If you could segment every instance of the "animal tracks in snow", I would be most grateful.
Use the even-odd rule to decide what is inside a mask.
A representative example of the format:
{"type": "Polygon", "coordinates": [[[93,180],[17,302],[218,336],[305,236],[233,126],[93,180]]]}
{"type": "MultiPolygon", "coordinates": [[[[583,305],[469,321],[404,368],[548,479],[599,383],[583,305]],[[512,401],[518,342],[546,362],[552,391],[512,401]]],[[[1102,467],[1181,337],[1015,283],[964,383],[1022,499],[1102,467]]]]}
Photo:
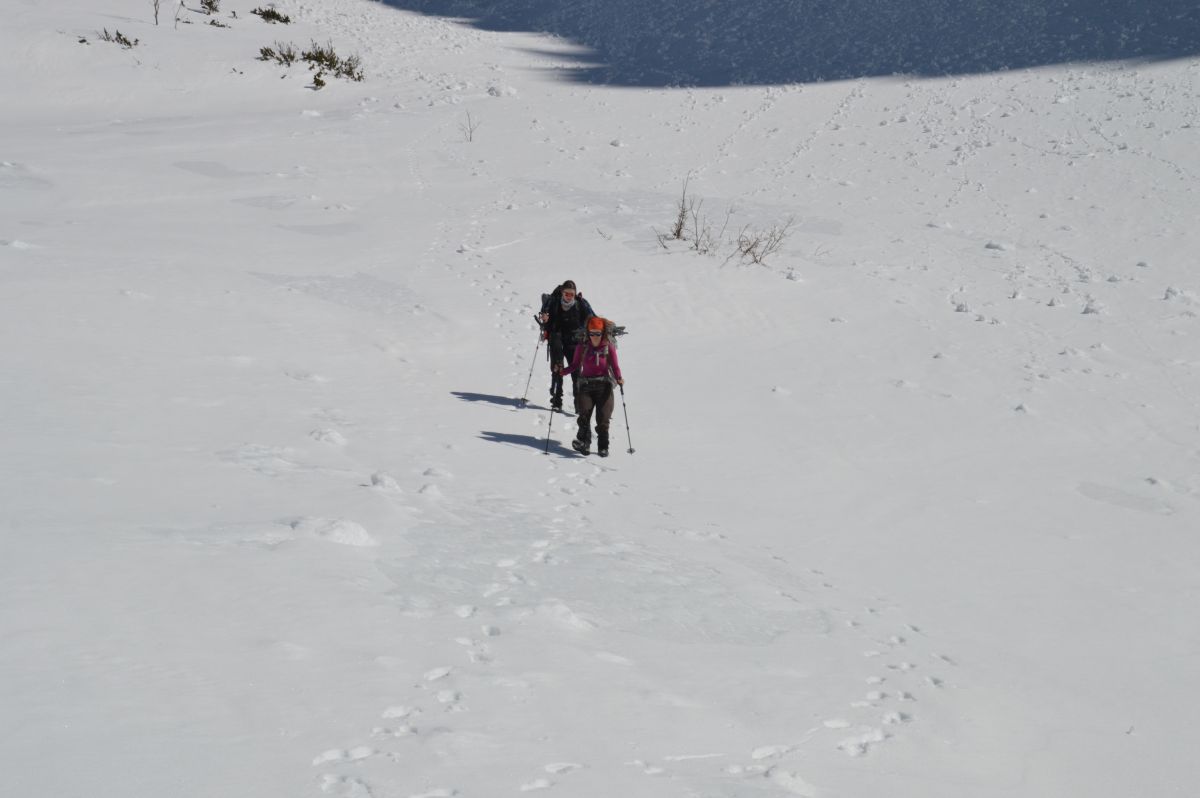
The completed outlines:
{"type": "MultiPolygon", "coordinates": [[[[505,788],[513,793],[562,791],[589,773],[628,769],[649,779],[747,778],[786,795],[814,796],[820,793],[796,762],[814,748],[853,758],[866,757],[921,724],[921,707],[946,695],[945,671],[955,667],[956,657],[938,648],[924,626],[903,620],[896,607],[854,599],[825,568],[796,570],[783,559],[740,549],[735,534],[711,525],[671,526],[635,538],[605,533],[578,508],[611,482],[608,473],[578,466],[554,467],[546,477],[544,495],[532,487],[530,507],[496,496],[462,496],[450,467],[429,464],[412,468],[403,480],[378,470],[369,479],[372,489],[397,501],[428,486],[444,486],[440,505],[454,511],[407,530],[403,556],[381,555],[379,569],[393,587],[387,594],[398,615],[446,642],[435,660],[411,666],[408,687],[397,690],[356,740],[337,741],[313,758],[330,793],[430,794],[428,785],[406,783],[409,763],[426,762],[433,751],[447,762],[468,762],[506,722],[497,707],[537,713],[563,701],[589,701],[588,696],[563,696],[556,666],[540,661],[537,651],[565,649],[583,678],[644,680],[656,663],[630,653],[630,640],[669,646],[714,645],[734,659],[784,639],[802,640],[804,651],[846,651],[840,694],[829,695],[821,714],[786,738],[768,739],[736,756],[710,752],[629,759],[561,760],[537,734],[523,744],[526,771],[505,788]]],[[[636,704],[671,711],[705,711],[706,701],[684,690],[638,697],[636,704]]],[[[296,529],[310,535],[355,538],[353,527],[335,527],[333,519],[304,519],[296,529]]],[[[438,789],[470,792],[446,779],[438,789]]]]}
{"type": "Polygon", "coordinates": [[[320,781],[320,788],[322,792],[335,798],[374,798],[366,783],[357,778],[330,774],[325,774],[320,781]]]}
{"type": "Polygon", "coordinates": [[[864,683],[867,688],[860,697],[849,702],[848,708],[855,711],[855,715],[830,717],[822,723],[826,729],[839,732],[853,730],[855,734],[840,738],[836,747],[851,757],[862,757],[901,732],[900,728],[915,721],[917,715],[910,709],[900,709],[901,705],[915,705],[923,690],[943,688],[945,683],[942,677],[927,672],[929,668],[953,667],[957,664],[952,656],[926,649],[925,636],[919,625],[904,622],[896,633],[878,634],[892,612],[882,613],[874,607],[866,607],[865,616],[848,619],[845,625],[869,641],[884,646],[863,650],[864,660],[870,662],[882,661],[882,670],[865,677],[864,683]],[[924,667],[914,659],[918,656],[928,664],[924,667]]]}
{"type": "MultiPolygon", "coordinates": [[[[638,491],[609,467],[570,456],[554,460],[524,498],[473,495],[473,480],[455,477],[461,463],[451,454],[423,457],[403,467],[362,462],[352,484],[369,488],[359,495],[418,520],[406,524],[402,551],[389,549],[387,531],[370,518],[370,529],[333,511],[300,518],[287,527],[292,536],[356,547],[373,560],[387,586],[380,594],[401,639],[422,640],[419,650],[372,652],[374,659],[401,675],[354,735],[326,741],[312,758],[322,791],[335,797],[472,795],[466,775],[503,739],[519,740],[522,759],[503,792],[564,792],[594,774],[621,771],[656,780],[743,779],[780,794],[813,796],[819,793],[795,764],[815,747],[833,756],[863,757],[920,724],[922,703],[935,701],[954,658],[936,659],[927,648],[932,643],[916,624],[895,623],[896,609],[848,612],[837,608],[860,606],[839,589],[836,578],[817,569],[798,571],[781,560],[739,548],[737,534],[710,524],[686,525],[675,520],[680,508],[663,502],[660,530],[625,530],[610,524],[604,501],[638,491]],[[710,712],[716,683],[699,680],[665,689],[662,657],[642,655],[659,647],[676,657],[698,646],[721,653],[735,670],[784,642],[840,665],[819,712],[788,734],[771,733],[736,756],[705,751],[666,756],[639,742],[632,756],[582,757],[553,745],[561,729],[540,729],[530,718],[555,718],[562,705],[588,706],[597,696],[563,690],[596,681],[635,716],[650,709],[642,722],[651,728],[661,715],[710,712]]],[[[459,226],[447,220],[437,231],[441,256],[451,249],[446,278],[480,282],[512,355],[508,369],[514,392],[523,388],[528,371],[529,313],[504,273],[489,263],[486,225],[459,226]]],[[[371,430],[346,412],[325,409],[309,415],[308,440],[287,446],[248,445],[221,457],[264,476],[310,475],[343,479],[346,472],[307,465],[307,456],[350,459],[371,430]]],[[[259,276],[282,289],[385,317],[409,312],[414,302],[400,286],[360,273],[352,276],[259,276]]],[[[287,371],[297,391],[310,394],[325,378],[298,367],[287,371]]],[[[555,431],[570,436],[573,424],[555,421],[555,431]]],[[[780,665],[781,679],[797,678],[780,665]]],[[[542,413],[530,422],[544,427],[542,413]]]]}

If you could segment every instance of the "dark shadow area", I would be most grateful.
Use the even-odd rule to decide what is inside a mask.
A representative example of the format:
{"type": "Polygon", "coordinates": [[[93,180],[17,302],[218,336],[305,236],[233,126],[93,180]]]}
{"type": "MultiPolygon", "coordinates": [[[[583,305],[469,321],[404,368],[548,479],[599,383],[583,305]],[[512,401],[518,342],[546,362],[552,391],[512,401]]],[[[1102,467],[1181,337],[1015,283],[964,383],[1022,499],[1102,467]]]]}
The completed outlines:
{"type": "MultiPolygon", "coordinates": [[[[1133,59],[1160,60],[1195,56],[1200,49],[1200,3],[1196,0],[656,0],[383,0],[387,6],[456,19],[484,30],[551,33],[587,49],[576,58],[579,67],[562,72],[568,79],[588,83],[633,86],[724,86],[744,84],[788,84],[904,74],[925,77],[992,72],[1064,63],[1133,59]]],[[[553,52],[555,61],[567,57],[553,52]]]]}
{"type": "MultiPolygon", "coordinates": [[[[540,405],[530,402],[529,402],[524,405],[525,408],[542,412],[557,412],[559,416],[568,419],[576,419],[576,414],[569,410],[552,411],[549,407],[540,405]]],[[[568,400],[568,406],[570,403],[568,400]]]]}
{"type": "MultiPolygon", "coordinates": [[[[452,395],[464,401],[471,402],[481,402],[522,409],[528,409],[546,412],[550,412],[550,408],[528,401],[523,402],[518,398],[459,391],[451,391],[452,395]]],[[[562,414],[572,419],[576,414],[565,410],[562,414]]]]}
{"type": "MultiPolygon", "coordinates": [[[[490,442],[501,443],[533,448],[542,452],[546,452],[546,439],[532,436],[488,431],[481,431],[480,437],[490,442]]],[[[563,446],[551,438],[549,448],[549,453],[566,456],[579,457],[578,453],[571,449],[563,446]]]]}
{"type": "Polygon", "coordinates": [[[521,407],[520,399],[510,397],[458,391],[450,392],[459,399],[470,402],[483,402],[512,407],[521,407]]]}

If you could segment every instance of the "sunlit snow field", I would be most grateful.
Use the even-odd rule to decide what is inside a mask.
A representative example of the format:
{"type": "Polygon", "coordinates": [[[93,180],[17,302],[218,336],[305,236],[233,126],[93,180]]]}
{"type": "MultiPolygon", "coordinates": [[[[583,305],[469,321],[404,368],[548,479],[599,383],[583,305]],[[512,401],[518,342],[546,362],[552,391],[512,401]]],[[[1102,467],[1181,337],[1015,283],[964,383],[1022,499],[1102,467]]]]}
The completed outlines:
{"type": "Polygon", "coordinates": [[[1030,0],[1000,4],[977,26],[953,3],[811,4],[812,21],[759,4],[604,3],[278,2],[292,23],[268,25],[247,1],[223,0],[216,16],[134,0],[7,2],[0,25],[0,764],[6,795],[97,798],[479,798],[536,792],[573,797],[1133,798],[1193,795],[1199,775],[1191,681],[1200,668],[1200,369],[1200,24],[1185,4],[1108,4],[1109,17],[1046,18],[1030,0]],[[548,415],[548,370],[533,318],[542,294],[570,277],[599,313],[629,328],[619,347],[626,384],[607,460],[573,453],[574,416],[548,415]],[[361,84],[256,60],[260,47],[317,41],[362,57],[361,84]],[[737,254],[735,240],[786,227],[782,247],[759,264],[737,254]],[[668,235],[683,198],[695,211],[682,241],[668,235]],[[105,29],[138,41],[127,49],[99,38],[105,29]]]}

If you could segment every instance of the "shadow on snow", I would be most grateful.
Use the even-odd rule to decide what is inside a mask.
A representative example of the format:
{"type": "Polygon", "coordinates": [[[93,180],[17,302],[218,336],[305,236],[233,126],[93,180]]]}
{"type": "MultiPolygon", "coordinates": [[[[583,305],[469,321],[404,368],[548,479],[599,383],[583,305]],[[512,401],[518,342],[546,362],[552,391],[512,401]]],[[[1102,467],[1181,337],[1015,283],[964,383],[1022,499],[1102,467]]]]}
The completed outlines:
{"type": "MultiPolygon", "coordinates": [[[[535,448],[542,451],[546,451],[546,441],[544,437],[487,431],[482,431],[479,436],[487,441],[535,448]]],[[[460,391],[451,391],[452,395],[464,401],[473,402],[482,402],[510,407],[520,407],[522,403],[518,399],[502,396],[460,391]]],[[[573,450],[563,446],[552,439],[549,448],[550,453],[573,456],[577,454],[573,450]]],[[[525,407],[541,411],[547,411],[549,409],[526,403],[525,407]]]]}
{"type": "Polygon", "coordinates": [[[566,79],[586,83],[632,86],[710,86],[788,84],[892,75],[935,76],[984,73],[1064,63],[1136,59],[1159,60],[1190,57],[1200,52],[1200,3],[1192,0],[800,0],[608,0],[382,0],[386,5],[429,15],[449,17],[484,30],[550,33],[585,48],[580,54],[545,53],[556,61],[573,60],[578,65],[561,73],[566,79]]]}
{"type": "MultiPolygon", "coordinates": [[[[546,451],[546,438],[519,434],[505,433],[490,431],[482,431],[479,436],[486,441],[522,446],[534,448],[540,451],[546,451]]],[[[551,438],[549,449],[550,453],[561,455],[578,456],[572,449],[563,446],[551,438]]]]}
{"type": "Polygon", "coordinates": [[[483,402],[512,407],[520,407],[520,400],[512,397],[493,395],[459,391],[452,391],[451,394],[464,401],[473,402],[483,402]]]}
{"type": "MultiPolygon", "coordinates": [[[[550,408],[527,400],[523,404],[520,399],[510,397],[459,391],[451,391],[452,395],[464,401],[471,402],[481,402],[503,406],[546,412],[550,412],[550,408]]],[[[562,414],[569,418],[573,418],[575,414],[571,412],[566,412],[562,414]]]]}

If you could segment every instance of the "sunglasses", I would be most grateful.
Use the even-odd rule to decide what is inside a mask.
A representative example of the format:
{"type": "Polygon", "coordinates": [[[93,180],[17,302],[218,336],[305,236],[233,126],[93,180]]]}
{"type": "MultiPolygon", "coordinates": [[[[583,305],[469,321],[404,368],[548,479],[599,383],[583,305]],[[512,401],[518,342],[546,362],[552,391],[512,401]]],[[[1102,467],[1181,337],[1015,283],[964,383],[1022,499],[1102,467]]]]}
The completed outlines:
{"type": "Polygon", "coordinates": [[[596,332],[592,331],[594,332],[588,332],[588,337],[602,337],[603,334],[600,332],[596,332]]]}

